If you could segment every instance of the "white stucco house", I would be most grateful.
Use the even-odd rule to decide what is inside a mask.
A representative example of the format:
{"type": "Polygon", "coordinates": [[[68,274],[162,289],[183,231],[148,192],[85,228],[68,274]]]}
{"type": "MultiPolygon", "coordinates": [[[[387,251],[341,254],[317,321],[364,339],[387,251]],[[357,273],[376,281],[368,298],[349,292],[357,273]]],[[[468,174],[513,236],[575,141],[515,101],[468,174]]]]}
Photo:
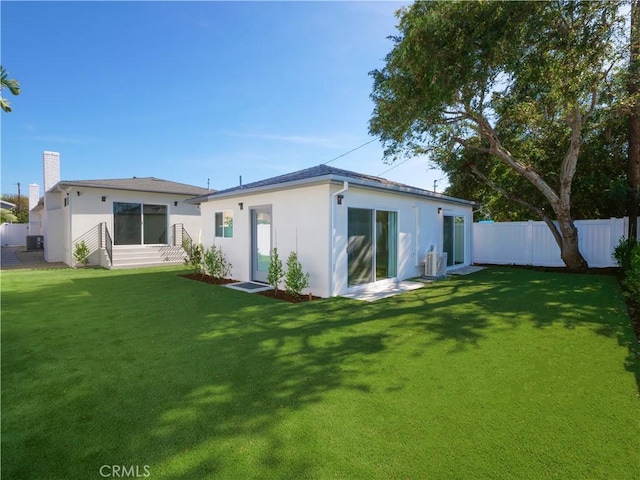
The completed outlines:
{"type": "Polygon", "coordinates": [[[198,196],[188,202],[200,206],[203,247],[208,248],[214,244],[220,247],[233,266],[232,276],[237,280],[266,282],[271,249],[276,247],[284,263],[291,250],[297,252],[304,270],[310,274],[310,288],[304,292],[324,297],[341,295],[422,275],[427,252],[447,252],[447,270],[463,267],[472,263],[471,235],[473,202],[451,197],[379,178],[322,165],[292,173],[198,196]]]}
{"type": "Polygon", "coordinates": [[[49,262],[63,262],[73,266],[76,262],[73,255],[75,245],[84,241],[91,252],[89,259],[91,264],[114,268],[176,263],[182,263],[184,256],[182,241],[188,234],[198,237],[200,230],[200,214],[198,206],[186,201],[192,197],[209,193],[208,189],[152,177],[116,179],[60,181],[60,157],[58,152],[44,152],[43,158],[44,180],[44,197],[38,202],[38,184],[30,184],[30,235],[43,235],[45,260],[49,262]]]}

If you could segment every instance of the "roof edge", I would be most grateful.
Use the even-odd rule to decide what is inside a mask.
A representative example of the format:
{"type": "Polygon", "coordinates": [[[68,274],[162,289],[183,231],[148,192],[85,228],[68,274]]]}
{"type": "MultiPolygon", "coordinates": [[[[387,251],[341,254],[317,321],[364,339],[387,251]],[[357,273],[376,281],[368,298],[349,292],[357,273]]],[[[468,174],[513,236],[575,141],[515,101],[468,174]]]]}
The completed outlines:
{"type": "Polygon", "coordinates": [[[187,200],[187,203],[198,204],[205,203],[212,200],[237,197],[249,194],[254,194],[280,190],[304,187],[316,184],[336,182],[348,182],[349,184],[383,191],[408,194],[445,202],[473,206],[476,202],[449,196],[435,192],[430,192],[426,190],[415,187],[380,183],[370,180],[329,173],[324,175],[286,182],[255,187],[243,188],[231,190],[227,192],[214,193],[198,196],[187,200]]]}

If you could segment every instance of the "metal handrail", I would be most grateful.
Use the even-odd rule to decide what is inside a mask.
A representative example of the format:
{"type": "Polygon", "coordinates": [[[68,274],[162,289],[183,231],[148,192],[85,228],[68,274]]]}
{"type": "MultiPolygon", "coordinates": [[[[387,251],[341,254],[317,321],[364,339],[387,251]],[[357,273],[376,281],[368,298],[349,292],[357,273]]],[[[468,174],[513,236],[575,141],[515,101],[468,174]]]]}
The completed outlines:
{"type": "Polygon", "coordinates": [[[177,223],[171,226],[172,232],[172,246],[181,246],[189,255],[193,246],[193,242],[192,238],[184,227],[183,223],[177,223]]]}
{"type": "Polygon", "coordinates": [[[113,266],[113,242],[107,226],[106,222],[100,223],[100,243],[101,243],[100,247],[105,249],[107,253],[111,266],[113,266]]]}

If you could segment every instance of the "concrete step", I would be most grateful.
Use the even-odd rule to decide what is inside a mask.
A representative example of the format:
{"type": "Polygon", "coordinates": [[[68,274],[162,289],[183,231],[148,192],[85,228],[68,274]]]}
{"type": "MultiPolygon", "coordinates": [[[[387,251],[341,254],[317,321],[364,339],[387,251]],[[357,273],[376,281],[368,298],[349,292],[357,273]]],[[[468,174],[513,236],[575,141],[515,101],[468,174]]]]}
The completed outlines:
{"type": "Polygon", "coordinates": [[[177,265],[184,264],[184,258],[187,256],[182,247],[166,246],[120,246],[113,249],[113,262],[112,269],[129,268],[137,268],[149,266],[156,266],[177,265]]]}

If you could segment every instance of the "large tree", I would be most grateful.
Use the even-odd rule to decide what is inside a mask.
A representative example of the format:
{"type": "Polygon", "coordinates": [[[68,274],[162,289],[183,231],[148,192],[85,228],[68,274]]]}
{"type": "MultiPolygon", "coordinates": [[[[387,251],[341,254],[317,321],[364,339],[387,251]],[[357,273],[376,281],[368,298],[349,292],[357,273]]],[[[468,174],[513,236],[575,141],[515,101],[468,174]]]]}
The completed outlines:
{"type": "MultiPolygon", "coordinates": [[[[604,219],[627,216],[627,126],[626,117],[608,109],[600,109],[594,114],[589,131],[584,133],[579,159],[572,185],[571,200],[571,212],[574,219],[604,219]]],[[[489,219],[497,221],[521,221],[533,218],[531,210],[508,198],[504,194],[485,184],[477,181],[473,173],[463,167],[470,161],[482,161],[471,158],[476,152],[462,150],[450,153],[455,157],[444,164],[449,181],[445,194],[476,201],[482,206],[475,216],[476,220],[489,219]]],[[[515,195],[534,204],[547,205],[546,200],[539,191],[523,177],[512,173],[510,168],[496,161],[492,168],[484,172],[492,182],[499,184],[508,196],[515,195]]],[[[557,170],[559,166],[554,156],[558,148],[554,142],[538,143],[532,146],[538,153],[537,169],[545,172],[548,180],[557,189],[557,170]]],[[[506,144],[518,140],[513,138],[504,139],[508,132],[500,131],[506,144]]]]}
{"type": "Polygon", "coordinates": [[[583,269],[588,265],[580,253],[571,207],[572,186],[585,133],[589,129],[617,71],[623,64],[624,20],[620,15],[620,2],[586,2],[552,1],[548,2],[418,2],[398,12],[400,34],[392,38],[394,45],[383,69],[371,71],[374,81],[372,96],[375,107],[370,123],[370,132],[380,137],[385,147],[385,159],[392,162],[401,155],[427,154],[446,169],[470,173],[478,180],[545,221],[558,243],[563,261],[570,269],[583,269]],[[523,180],[534,188],[535,196],[524,196],[508,186],[523,180]]]}

